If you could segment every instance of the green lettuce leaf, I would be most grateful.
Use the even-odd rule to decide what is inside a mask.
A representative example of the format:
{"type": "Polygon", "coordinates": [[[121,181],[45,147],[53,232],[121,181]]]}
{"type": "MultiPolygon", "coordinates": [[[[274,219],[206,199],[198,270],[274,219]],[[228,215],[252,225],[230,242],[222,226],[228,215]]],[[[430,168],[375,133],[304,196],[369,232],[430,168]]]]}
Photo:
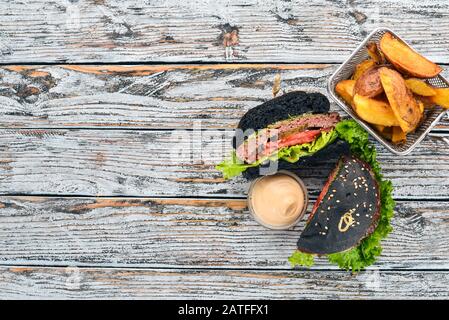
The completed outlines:
{"type": "Polygon", "coordinates": [[[257,161],[251,164],[246,164],[241,161],[237,156],[235,151],[233,151],[230,159],[226,159],[214,167],[218,170],[221,171],[224,178],[227,179],[240,175],[243,172],[248,168],[253,167],[260,165],[260,161],[257,161]]]}
{"type": "Polygon", "coordinates": [[[247,164],[241,161],[236,155],[235,151],[233,151],[231,157],[223,161],[215,167],[217,170],[221,171],[224,178],[229,179],[239,175],[250,167],[256,167],[267,160],[274,160],[281,159],[293,163],[298,161],[302,157],[314,154],[315,153],[331,143],[337,138],[337,133],[334,129],[328,132],[322,132],[320,136],[312,142],[294,146],[282,148],[276,153],[268,157],[259,160],[251,164],[247,164]]]}
{"type": "MultiPolygon", "coordinates": [[[[382,251],[381,242],[392,231],[392,227],[390,223],[394,213],[395,203],[392,196],[393,187],[391,181],[384,180],[381,171],[380,166],[376,158],[377,153],[373,145],[369,142],[368,133],[353,120],[344,120],[337,124],[336,129],[339,138],[345,140],[350,144],[351,152],[363,160],[370,164],[379,185],[381,201],[381,211],[378,224],[374,232],[366,238],[356,247],[346,251],[328,255],[328,260],[332,263],[337,264],[340,268],[348,270],[357,271],[364,269],[374,263],[382,251]]],[[[313,261],[313,255],[305,253],[300,254],[296,250],[289,259],[293,266],[297,265],[302,266],[311,266],[310,261],[313,261]]]]}
{"type": "Polygon", "coordinates": [[[314,265],[314,255],[297,251],[295,251],[288,259],[292,266],[293,267],[297,265],[309,267],[313,265],[314,265]]]}

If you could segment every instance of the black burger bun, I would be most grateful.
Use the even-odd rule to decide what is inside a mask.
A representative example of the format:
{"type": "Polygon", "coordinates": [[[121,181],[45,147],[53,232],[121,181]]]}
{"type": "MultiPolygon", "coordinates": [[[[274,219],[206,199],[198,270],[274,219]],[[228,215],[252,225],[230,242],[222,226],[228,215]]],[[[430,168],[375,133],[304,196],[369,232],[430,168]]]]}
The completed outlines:
{"type": "MultiPolygon", "coordinates": [[[[249,129],[256,131],[267,127],[276,122],[307,113],[317,114],[318,113],[325,113],[329,112],[330,106],[329,100],[322,93],[309,93],[301,91],[293,91],[265,102],[247,111],[245,115],[241,119],[238,125],[238,129],[240,129],[244,132],[249,129]]],[[[238,147],[236,143],[235,137],[232,142],[234,149],[238,147]]]]}
{"type": "Polygon", "coordinates": [[[380,216],[380,190],[374,173],[369,165],[358,158],[343,156],[329,178],[317,200],[304,230],[301,234],[297,244],[299,251],[320,255],[341,252],[355,247],[375,230],[380,216]]]}

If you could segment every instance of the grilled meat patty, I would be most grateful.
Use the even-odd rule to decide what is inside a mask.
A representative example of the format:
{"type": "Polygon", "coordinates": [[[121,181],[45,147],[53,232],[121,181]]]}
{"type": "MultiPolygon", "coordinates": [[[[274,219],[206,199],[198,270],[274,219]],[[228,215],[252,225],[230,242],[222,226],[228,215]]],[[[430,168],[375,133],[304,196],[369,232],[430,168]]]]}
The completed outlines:
{"type": "Polygon", "coordinates": [[[239,158],[247,163],[252,163],[270,155],[282,148],[312,142],[323,132],[331,131],[340,120],[339,114],[335,113],[317,114],[307,114],[293,118],[282,120],[272,124],[267,127],[252,134],[242,143],[237,147],[236,152],[239,158]]]}
{"type": "Polygon", "coordinates": [[[283,160],[272,161],[268,160],[257,167],[251,167],[242,173],[243,177],[248,180],[252,180],[262,175],[261,168],[263,168],[263,175],[273,174],[279,170],[287,170],[291,171],[300,177],[306,177],[311,175],[311,170],[315,171],[319,170],[321,176],[328,176],[334,169],[336,164],[343,155],[349,156],[351,153],[349,144],[343,140],[337,139],[334,143],[330,144],[312,155],[300,158],[297,162],[293,163],[283,160]]]}
{"type": "MultiPolygon", "coordinates": [[[[258,131],[258,130],[267,128],[269,126],[274,123],[304,114],[310,113],[312,114],[329,112],[330,106],[328,99],[323,95],[319,93],[309,93],[301,91],[293,91],[265,102],[247,111],[240,120],[237,128],[243,132],[250,130],[258,131]]],[[[233,148],[236,149],[242,141],[238,141],[234,137],[233,142],[233,148]]]]}
{"type": "Polygon", "coordinates": [[[329,254],[344,251],[356,246],[375,230],[380,216],[380,197],[379,188],[373,172],[368,164],[357,158],[353,157],[343,156],[329,178],[314,206],[304,230],[301,234],[297,244],[300,251],[316,254],[329,254]]]}

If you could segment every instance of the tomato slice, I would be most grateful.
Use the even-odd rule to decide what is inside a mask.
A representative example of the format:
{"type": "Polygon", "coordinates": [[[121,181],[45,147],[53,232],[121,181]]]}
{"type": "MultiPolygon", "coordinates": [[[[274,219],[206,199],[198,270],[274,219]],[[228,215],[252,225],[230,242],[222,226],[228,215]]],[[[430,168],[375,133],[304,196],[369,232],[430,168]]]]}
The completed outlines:
{"type": "Polygon", "coordinates": [[[265,143],[265,146],[261,152],[257,152],[258,147],[256,143],[256,145],[249,146],[244,143],[238,147],[236,151],[239,158],[246,161],[246,162],[251,163],[264,156],[268,156],[272,154],[281,148],[286,147],[308,143],[314,141],[321,132],[326,131],[326,129],[318,129],[314,130],[308,130],[300,132],[295,133],[282,138],[282,139],[275,141],[270,141],[266,142],[269,139],[259,139],[263,141],[255,141],[261,144],[265,143]],[[250,146],[255,150],[248,150],[250,146]]]}
{"type": "Polygon", "coordinates": [[[321,132],[321,130],[306,130],[308,131],[299,132],[295,134],[290,135],[282,139],[279,143],[279,148],[285,147],[302,144],[312,142],[321,132]]]}
{"type": "Polygon", "coordinates": [[[270,155],[281,148],[296,145],[298,145],[311,142],[315,140],[317,136],[321,133],[321,130],[309,130],[307,131],[299,132],[288,136],[283,138],[278,141],[271,141],[266,144],[263,154],[264,157],[270,155]]]}
{"type": "Polygon", "coordinates": [[[307,223],[309,223],[316,212],[319,206],[324,198],[328,192],[330,185],[335,179],[340,169],[341,169],[342,163],[340,160],[337,165],[333,170],[329,176],[325,184],[316,201],[309,216],[307,220],[307,223]]]}

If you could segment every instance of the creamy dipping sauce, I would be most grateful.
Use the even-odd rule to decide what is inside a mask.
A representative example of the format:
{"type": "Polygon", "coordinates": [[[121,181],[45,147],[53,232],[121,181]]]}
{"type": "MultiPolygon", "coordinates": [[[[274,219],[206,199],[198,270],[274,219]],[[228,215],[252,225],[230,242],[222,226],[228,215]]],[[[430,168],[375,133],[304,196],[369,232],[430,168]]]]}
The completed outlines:
{"type": "Polygon", "coordinates": [[[277,173],[277,174],[263,177],[255,181],[250,189],[249,204],[251,210],[257,220],[264,225],[268,227],[281,228],[286,228],[291,226],[297,222],[304,214],[307,198],[305,187],[294,177],[285,173],[277,173]]]}

